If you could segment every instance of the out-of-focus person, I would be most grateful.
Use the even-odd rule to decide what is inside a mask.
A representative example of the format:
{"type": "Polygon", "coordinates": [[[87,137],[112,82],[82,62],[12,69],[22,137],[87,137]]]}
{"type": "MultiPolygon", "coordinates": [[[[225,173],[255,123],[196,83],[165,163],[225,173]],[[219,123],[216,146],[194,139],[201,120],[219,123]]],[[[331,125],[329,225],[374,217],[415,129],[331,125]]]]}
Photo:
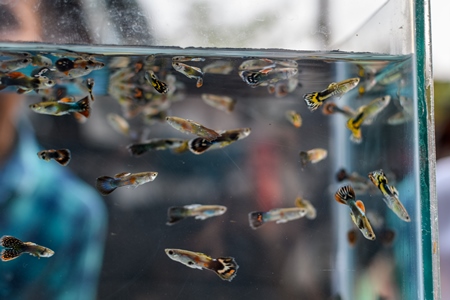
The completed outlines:
{"type": "MultiPolygon", "coordinates": [[[[107,221],[107,216],[104,204],[94,189],[76,177],[67,169],[54,162],[46,162],[37,158],[37,153],[43,149],[38,145],[30,124],[26,119],[21,108],[24,96],[12,92],[0,92],[0,235],[11,235],[23,241],[31,241],[49,248],[55,252],[53,256],[41,259],[28,255],[22,255],[15,259],[1,262],[0,283],[0,299],[95,299],[99,274],[102,262],[107,221]]],[[[0,19],[2,23],[0,30],[0,41],[40,41],[44,17],[38,7],[43,3],[34,0],[0,1],[0,19]]]]}

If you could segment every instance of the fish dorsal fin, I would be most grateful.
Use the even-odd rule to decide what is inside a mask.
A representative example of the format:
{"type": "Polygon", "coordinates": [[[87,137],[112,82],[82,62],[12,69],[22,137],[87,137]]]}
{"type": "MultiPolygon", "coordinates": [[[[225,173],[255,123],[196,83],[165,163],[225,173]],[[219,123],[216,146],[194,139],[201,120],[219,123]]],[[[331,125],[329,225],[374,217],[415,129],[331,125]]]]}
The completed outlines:
{"type": "Polygon", "coordinates": [[[26,75],[20,72],[11,72],[6,75],[9,77],[15,79],[22,78],[26,77],[26,75]]]}
{"type": "Polygon", "coordinates": [[[356,202],[356,206],[361,209],[362,212],[365,212],[365,207],[362,201],[361,200],[357,200],[356,202]]]}
{"type": "Polygon", "coordinates": [[[399,193],[397,189],[393,186],[389,186],[390,189],[392,194],[397,197],[399,196],[399,193]]]}
{"type": "Polygon", "coordinates": [[[295,200],[295,206],[297,207],[304,208],[305,206],[305,205],[302,198],[299,195],[295,200]]]}
{"type": "Polygon", "coordinates": [[[192,204],[188,205],[185,205],[184,208],[189,209],[193,209],[197,208],[201,206],[200,204],[192,204]]]}
{"type": "Polygon", "coordinates": [[[328,87],[327,88],[327,89],[336,88],[337,87],[337,83],[333,82],[331,83],[330,83],[328,87]]]}
{"type": "Polygon", "coordinates": [[[119,173],[113,176],[116,178],[125,178],[130,176],[132,174],[129,172],[121,172],[123,173],[119,173]]]}
{"type": "Polygon", "coordinates": [[[273,72],[273,68],[265,68],[259,71],[261,74],[265,74],[265,75],[271,72],[272,70],[273,72]]]}
{"type": "Polygon", "coordinates": [[[65,97],[59,100],[58,101],[58,102],[65,103],[71,103],[75,102],[75,99],[72,97],[65,97]]]}

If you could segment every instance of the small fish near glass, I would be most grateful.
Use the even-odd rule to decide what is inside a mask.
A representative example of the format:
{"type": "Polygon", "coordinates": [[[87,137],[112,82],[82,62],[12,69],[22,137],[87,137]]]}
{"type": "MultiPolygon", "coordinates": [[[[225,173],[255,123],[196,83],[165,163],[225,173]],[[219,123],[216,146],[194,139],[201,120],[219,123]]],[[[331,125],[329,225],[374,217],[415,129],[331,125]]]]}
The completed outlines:
{"type": "Polygon", "coordinates": [[[227,207],[220,205],[210,205],[190,204],[192,205],[178,206],[173,206],[168,209],[168,220],[167,225],[171,225],[175,224],[184,219],[190,217],[194,217],[195,219],[202,220],[213,217],[222,215],[227,211],[227,207]]]}
{"type": "Polygon", "coordinates": [[[218,275],[222,280],[231,281],[236,276],[239,266],[233,257],[220,257],[216,259],[210,257],[202,253],[179,249],[165,249],[165,252],[168,257],[173,260],[181,263],[185,265],[190,268],[204,270],[202,269],[206,269],[212,271],[218,275]]]}
{"type": "Polygon", "coordinates": [[[199,88],[203,85],[203,76],[204,74],[200,68],[187,65],[183,63],[175,61],[173,61],[172,64],[173,68],[180,73],[191,79],[195,79],[197,80],[196,87],[199,88]]]}
{"type": "Polygon", "coordinates": [[[306,151],[301,151],[299,154],[301,161],[302,167],[304,167],[309,163],[316,163],[326,158],[327,156],[327,150],[322,148],[316,148],[306,151]]]}
{"type": "Polygon", "coordinates": [[[186,143],[187,145],[188,140],[179,139],[175,138],[167,138],[163,139],[155,138],[153,139],[147,140],[140,143],[132,144],[128,145],[127,148],[131,156],[140,156],[150,151],[155,150],[162,150],[171,149],[175,152],[178,153],[182,152],[182,148],[186,148],[187,151],[186,143]]]}
{"type": "Polygon", "coordinates": [[[365,206],[361,200],[356,200],[356,196],[352,186],[348,185],[340,188],[338,190],[335,194],[335,200],[340,203],[346,205],[350,208],[350,213],[352,220],[361,232],[365,238],[371,240],[375,240],[376,237],[368,218],[365,213],[365,206]]]}
{"type": "Polygon", "coordinates": [[[328,99],[334,96],[340,97],[351,90],[357,86],[360,80],[358,77],[354,78],[347,79],[337,83],[333,82],[325,89],[319,92],[313,92],[305,94],[303,98],[308,108],[311,112],[314,111],[322,105],[328,99]]]}
{"type": "Polygon", "coordinates": [[[191,120],[173,116],[166,117],[166,122],[174,128],[178,130],[187,134],[193,134],[203,138],[208,141],[212,141],[218,138],[221,135],[215,131],[204,126],[199,123],[195,122],[191,120]]]}
{"type": "Polygon", "coordinates": [[[361,106],[358,110],[358,114],[347,121],[347,128],[351,131],[352,135],[350,137],[351,141],[358,144],[362,142],[362,136],[361,125],[368,125],[372,124],[375,117],[389,104],[391,97],[388,95],[381,97],[372,100],[369,104],[361,106]]]}
{"type": "Polygon", "coordinates": [[[300,114],[293,110],[287,110],[285,113],[285,115],[288,121],[297,128],[301,127],[302,123],[302,119],[300,115],[300,114]]]}
{"type": "Polygon", "coordinates": [[[90,115],[90,111],[89,96],[84,97],[84,98],[74,102],[73,98],[67,97],[57,101],[46,101],[33,104],[29,106],[34,112],[42,114],[46,114],[55,116],[59,116],[66,115],[72,113],[81,113],[84,117],[88,118],[90,115]]]}
{"type": "Polygon", "coordinates": [[[193,139],[188,142],[188,147],[190,151],[194,154],[198,155],[210,150],[218,149],[223,148],[237,141],[245,138],[250,135],[252,129],[248,128],[239,128],[235,129],[223,131],[219,131],[220,136],[216,139],[212,141],[208,141],[203,138],[197,138],[193,139]]]}
{"type": "Polygon", "coordinates": [[[213,107],[228,113],[232,112],[234,108],[234,106],[236,102],[237,101],[232,98],[227,96],[216,95],[212,94],[202,94],[201,96],[203,101],[207,104],[213,107]]]}
{"type": "Polygon", "coordinates": [[[87,75],[93,71],[98,70],[104,67],[105,65],[103,62],[97,61],[92,58],[88,59],[80,58],[82,57],[78,57],[72,61],[68,58],[63,58],[59,59],[55,62],[55,66],[57,70],[60,77],[69,78],[74,78],[81,77],[87,75]]]}
{"type": "Polygon", "coordinates": [[[10,86],[14,86],[18,88],[16,93],[23,94],[28,93],[34,90],[37,92],[42,89],[47,89],[51,88],[55,85],[55,81],[48,78],[44,76],[28,76],[20,72],[15,71],[7,73],[0,72],[0,91],[10,86]]]}
{"type": "Polygon", "coordinates": [[[158,79],[158,78],[154,72],[150,70],[149,70],[147,71],[146,71],[144,76],[147,81],[154,87],[156,91],[162,94],[166,94],[169,90],[168,85],[164,82],[158,79]]]}
{"type": "Polygon", "coordinates": [[[406,209],[401,202],[399,198],[399,193],[395,187],[388,185],[388,180],[382,169],[381,170],[370,172],[368,176],[374,185],[379,188],[379,189],[383,195],[383,199],[387,206],[402,220],[410,223],[411,219],[406,209]]]}
{"type": "Polygon", "coordinates": [[[252,229],[257,229],[266,223],[271,222],[275,222],[276,224],[285,223],[290,221],[299,219],[305,216],[308,212],[306,208],[302,207],[292,207],[290,208],[279,208],[270,210],[266,212],[256,211],[250,212],[248,216],[249,224],[252,229]]]}
{"type": "Polygon", "coordinates": [[[38,157],[43,160],[48,161],[52,160],[53,159],[58,163],[63,166],[65,166],[69,163],[71,158],[71,154],[70,150],[66,149],[61,149],[57,150],[52,149],[48,150],[44,150],[37,153],[38,157]]]}
{"type": "Polygon", "coordinates": [[[27,253],[38,258],[43,257],[47,258],[54,255],[54,251],[46,247],[30,242],[23,242],[16,237],[10,236],[5,235],[0,238],[0,245],[6,249],[2,250],[1,255],[1,260],[5,262],[15,259],[22,254],[27,253]]]}
{"type": "Polygon", "coordinates": [[[129,186],[136,187],[143,184],[153,181],[157,177],[158,173],[156,172],[149,172],[131,173],[127,173],[125,172],[114,175],[114,177],[104,176],[98,177],[96,181],[96,187],[99,192],[104,196],[108,195],[113,192],[116,188],[125,186],[129,186]]]}
{"type": "Polygon", "coordinates": [[[270,84],[273,84],[281,80],[289,79],[297,74],[298,70],[297,68],[269,68],[258,71],[240,71],[239,75],[243,81],[249,85],[250,87],[254,88],[258,86],[266,86],[270,84]]]}

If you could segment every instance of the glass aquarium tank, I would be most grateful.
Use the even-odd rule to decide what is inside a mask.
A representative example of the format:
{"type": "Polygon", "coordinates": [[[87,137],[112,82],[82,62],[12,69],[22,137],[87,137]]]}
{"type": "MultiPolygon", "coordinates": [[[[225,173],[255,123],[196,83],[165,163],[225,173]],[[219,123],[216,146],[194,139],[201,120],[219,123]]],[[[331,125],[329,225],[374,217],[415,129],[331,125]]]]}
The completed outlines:
{"type": "Polygon", "coordinates": [[[389,0],[367,3],[351,0],[329,1],[244,1],[211,2],[202,0],[179,1],[95,0],[65,1],[31,0],[0,2],[0,12],[4,25],[0,31],[1,143],[0,151],[2,187],[0,224],[3,267],[0,296],[17,299],[439,299],[437,216],[434,174],[434,134],[428,1],[389,0]]]}

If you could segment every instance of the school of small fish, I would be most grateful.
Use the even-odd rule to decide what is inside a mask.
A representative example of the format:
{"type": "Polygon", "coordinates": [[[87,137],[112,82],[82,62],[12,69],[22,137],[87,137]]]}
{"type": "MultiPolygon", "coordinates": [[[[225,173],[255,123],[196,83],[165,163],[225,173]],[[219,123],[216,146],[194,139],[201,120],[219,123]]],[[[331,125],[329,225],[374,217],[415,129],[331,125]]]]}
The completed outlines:
{"type": "MultiPolygon", "coordinates": [[[[168,64],[157,54],[138,57],[112,57],[106,64],[100,55],[67,51],[48,54],[0,51],[0,90],[12,87],[20,94],[34,92],[42,96],[42,101],[28,106],[35,113],[56,116],[73,115],[77,120],[84,121],[91,116],[91,104],[94,100],[94,78],[86,76],[107,66],[110,72],[108,92],[122,108],[122,114],[108,114],[105,121],[118,133],[133,140],[126,148],[131,156],[138,157],[152,151],[171,150],[174,154],[189,153],[199,155],[211,150],[224,148],[248,137],[253,130],[249,127],[229,129],[225,128],[210,128],[200,120],[192,121],[187,116],[175,116],[168,114],[172,105],[185,98],[186,86],[178,79],[183,76],[196,81],[195,88],[201,88],[208,79],[208,74],[225,75],[235,72],[249,88],[267,87],[268,93],[280,98],[293,93],[300,86],[297,61],[290,59],[252,58],[243,60],[237,69],[232,62],[195,56],[173,56],[168,64]],[[165,126],[169,125],[180,132],[196,136],[185,139],[166,136],[147,138],[145,132],[133,128],[128,120],[140,115],[143,123],[148,126],[158,123],[165,126]],[[80,99],[68,94],[62,83],[75,83],[84,95],[80,99]],[[18,70],[35,66],[28,76],[18,70]]],[[[392,95],[382,95],[356,108],[341,106],[330,100],[354,94],[361,97],[379,85],[387,85],[397,81],[404,71],[401,64],[379,72],[359,66],[358,77],[342,78],[338,82],[326,83],[321,91],[309,92],[298,98],[298,104],[294,109],[285,110],[283,119],[296,128],[304,127],[300,111],[305,101],[307,110],[313,112],[323,105],[323,114],[329,116],[336,115],[347,120],[341,124],[351,131],[350,141],[356,144],[363,143],[362,125],[373,126],[375,119],[391,102],[392,95]],[[360,87],[352,92],[361,83],[360,87]]],[[[351,228],[346,236],[350,246],[354,246],[358,238],[357,230],[367,239],[372,241],[377,238],[368,217],[374,212],[367,212],[364,203],[356,198],[356,194],[368,194],[381,197],[388,207],[403,221],[410,222],[411,218],[400,200],[398,190],[390,184],[383,170],[373,171],[366,177],[355,172],[349,173],[343,168],[336,173],[336,181],[347,183],[335,192],[334,197],[338,203],[346,205],[350,210],[350,216],[357,229],[351,228]]],[[[214,272],[223,280],[230,281],[236,276],[239,266],[233,257],[223,257],[213,258],[202,253],[178,249],[165,249],[166,256],[193,269],[206,269],[214,272]]],[[[264,211],[253,211],[248,214],[249,228],[256,229],[267,223],[281,224],[305,217],[310,220],[316,219],[317,212],[311,201],[298,196],[291,207],[279,207],[264,211]]],[[[132,173],[124,171],[113,176],[98,176],[95,186],[104,197],[120,187],[137,187],[155,180],[159,171],[132,173]]],[[[187,218],[201,221],[223,215],[228,207],[218,204],[190,204],[169,207],[167,225],[173,225],[187,218]]],[[[38,257],[50,257],[55,253],[48,248],[29,242],[23,242],[13,236],[3,236],[0,240],[0,245],[5,248],[1,253],[2,261],[13,260],[25,252],[38,257]]],[[[223,94],[201,93],[201,100],[210,107],[232,115],[238,99],[223,94]]],[[[388,118],[386,123],[392,125],[402,124],[411,120],[414,112],[412,100],[405,96],[397,95],[400,111],[388,118]]],[[[321,148],[299,151],[301,170],[327,158],[329,150],[321,148]]],[[[63,167],[71,161],[71,151],[67,149],[47,149],[37,153],[39,158],[46,161],[54,160],[63,167]]],[[[393,242],[397,232],[383,226],[380,221],[374,227],[388,246],[393,242]]]]}

